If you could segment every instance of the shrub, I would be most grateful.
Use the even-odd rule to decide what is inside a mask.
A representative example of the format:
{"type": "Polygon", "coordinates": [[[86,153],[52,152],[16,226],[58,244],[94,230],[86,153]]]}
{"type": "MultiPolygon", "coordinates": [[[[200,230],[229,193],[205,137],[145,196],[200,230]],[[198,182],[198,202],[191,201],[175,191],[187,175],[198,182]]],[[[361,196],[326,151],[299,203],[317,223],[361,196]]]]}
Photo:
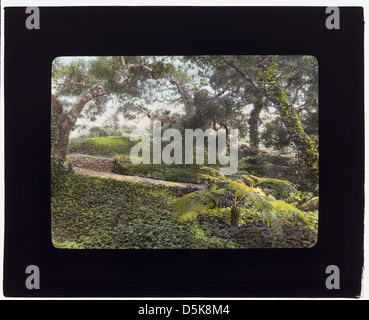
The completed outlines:
{"type": "Polygon", "coordinates": [[[120,155],[124,154],[125,155],[129,154],[132,147],[134,146],[135,142],[130,140],[130,138],[126,136],[111,136],[109,137],[99,137],[89,138],[82,140],[70,140],[68,148],[68,153],[77,153],[86,154],[94,156],[109,157],[113,157],[120,154],[120,155]]]}
{"type": "Polygon", "coordinates": [[[293,183],[286,180],[264,177],[259,177],[252,175],[248,175],[244,177],[246,178],[247,183],[253,187],[258,187],[262,189],[267,192],[271,193],[275,198],[286,200],[289,196],[297,191],[297,190],[293,183]]]}
{"type": "Polygon", "coordinates": [[[56,193],[66,185],[71,177],[74,173],[72,168],[71,167],[64,164],[60,159],[51,157],[51,194],[53,195],[56,193]]]}
{"type": "Polygon", "coordinates": [[[184,164],[173,164],[169,165],[163,164],[136,164],[132,163],[129,156],[126,155],[116,156],[113,172],[119,174],[137,176],[150,178],[170,181],[177,182],[199,183],[199,174],[205,173],[210,174],[214,169],[204,166],[193,164],[194,165],[184,164]]]}
{"type": "Polygon", "coordinates": [[[59,135],[58,131],[59,129],[59,124],[58,119],[52,107],[51,109],[51,147],[52,149],[57,142],[59,137],[59,135]]]}
{"type": "Polygon", "coordinates": [[[291,145],[291,140],[289,136],[286,128],[281,119],[282,118],[277,118],[272,121],[265,124],[264,129],[260,135],[260,139],[265,146],[269,148],[270,147],[276,148],[278,150],[282,150],[287,147],[291,145]]]}
{"type": "Polygon", "coordinates": [[[109,132],[106,129],[98,127],[93,127],[91,128],[90,128],[88,136],[91,137],[105,137],[109,136],[109,132]]]}

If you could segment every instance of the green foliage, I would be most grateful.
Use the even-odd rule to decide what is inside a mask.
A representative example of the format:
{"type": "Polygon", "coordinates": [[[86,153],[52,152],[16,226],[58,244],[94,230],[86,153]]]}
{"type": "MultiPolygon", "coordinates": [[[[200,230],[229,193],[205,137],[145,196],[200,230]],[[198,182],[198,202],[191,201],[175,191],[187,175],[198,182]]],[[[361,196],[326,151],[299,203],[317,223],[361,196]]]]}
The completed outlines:
{"type": "Polygon", "coordinates": [[[224,95],[219,97],[203,88],[203,89],[196,91],[194,94],[193,100],[185,105],[186,116],[184,119],[184,124],[186,128],[191,128],[195,129],[199,128],[205,130],[209,128],[223,129],[230,128],[239,129],[239,137],[245,137],[247,129],[246,118],[243,112],[244,104],[229,96],[224,95]]]}
{"type": "MultiPolygon", "coordinates": [[[[301,205],[305,202],[309,200],[314,197],[314,194],[312,192],[304,191],[298,191],[291,193],[289,197],[285,201],[292,204],[296,207],[300,208],[301,205]]],[[[302,210],[306,211],[305,209],[302,210]]]]}
{"type": "Polygon", "coordinates": [[[290,168],[293,168],[297,160],[294,158],[284,156],[280,153],[274,152],[270,152],[266,153],[259,153],[245,156],[241,153],[239,158],[239,172],[250,174],[257,176],[269,177],[274,178],[287,178],[287,176],[289,180],[293,172],[290,168]]]}
{"type": "MultiPolygon", "coordinates": [[[[182,131],[186,128],[239,128],[242,137],[248,135],[252,148],[257,150],[259,135],[258,128],[264,120],[261,111],[276,105],[279,114],[272,122],[264,123],[261,140],[266,146],[282,149],[292,141],[297,149],[302,149],[304,163],[275,154],[254,154],[240,160],[238,174],[227,178],[217,173],[217,166],[179,165],[133,165],[129,159],[130,149],[137,143],[130,141],[128,136],[112,137],[114,133],[106,127],[94,127],[90,133],[94,138],[70,141],[68,152],[116,158],[114,172],[124,174],[181,182],[205,182],[210,186],[208,191],[191,193],[187,190],[121,182],[78,176],[69,168],[52,159],[52,232],[54,245],[59,248],[236,248],[300,245],[310,246],[317,226],[318,213],[317,186],[318,105],[317,100],[317,61],[311,56],[234,56],[230,58],[277,103],[271,102],[238,72],[218,56],[167,57],[163,56],[129,56],[123,57],[104,57],[76,58],[68,64],[58,57],[52,65],[53,93],[63,105],[64,112],[68,112],[78,98],[96,85],[100,85],[105,94],[86,104],[83,115],[91,122],[103,113],[109,100],[117,109],[115,119],[122,111],[127,118],[132,119],[144,110],[171,120],[163,124],[163,128],[174,127],[182,131]],[[244,107],[260,98],[263,104],[247,115],[244,107]],[[167,102],[183,108],[184,113],[171,114],[167,102]],[[283,242],[283,233],[287,233],[286,240],[302,235],[301,241],[294,238],[294,245],[283,242]],[[165,103],[155,111],[150,110],[151,105],[160,101],[165,103]]],[[[52,146],[57,140],[57,119],[52,113],[52,146]]]]}
{"type": "Polygon", "coordinates": [[[282,118],[291,139],[296,146],[297,150],[301,153],[301,157],[307,166],[313,169],[318,173],[318,156],[316,142],[307,135],[295,110],[288,100],[288,93],[277,80],[277,76],[278,70],[275,58],[270,62],[268,67],[264,68],[260,71],[260,78],[264,85],[264,90],[270,95],[271,95],[276,102],[282,118]]]}
{"type": "MultiPolygon", "coordinates": [[[[147,208],[150,207],[150,215],[160,214],[166,207],[163,197],[149,195],[148,191],[161,188],[137,184],[121,182],[110,179],[103,179],[90,177],[86,176],[74,175],[67,185],[56,195],[52,199],[52,225],[53,241],[54,245],[68,241],[76,242],[84,248],[110,248],[115,245],[113,241],[118,238],[117,228],[121,225],[127,225],[131,221],[139,221],[148,214],[147,208]]],[[[132,241],[131,245],[133,248],[134,244],[132,241]]]]}
{"type": "Polygon", "coordinates": [[[94,126],[89,129],[89,137],[106,137],[110,136],[109,132],[106,129],[99,127],[94,126]]]}
{"type": "Polygon", "coordinates": [[[216,206],[216,193],[213,191],[207,192],[200,191],[196,192],[190,193],[179,198],[173,201],[173,207],[175,216],[178,222],[182,222],[191,221],[195,220],[199,214],[202,214],[216,206]]]}
{"type": "Polygon", "coordinates": [[[319,208],[319,197],[314,197],[304,202],[301,206],[301,208],[306,211],[317,211],[319,208]]]}
{"type": "Polygon", "coordinates": [[[134,221],[125,226],[117,227],[117,237],[113,243],[120,248],[147,249],[215,249],[235,248],[240,247],[230,239],[224,238],[219,234],[212,234],[205,223],[201,223],[194,222],[186,224],[179,224],[174,220],[169,211],[167,211],[161,215],[153,216],[150,220],[145,219],[134,221]]]}
{"type": "Polygon", "coordinates": [[[291,140],[289,137],[287,130],[284,125],[280,117],[279,117],[269,122],[264,125],[264,130],[260,133],[260,138],[263,144],[268,148],[274,147],[277,150],[283,150],[287,147],[291,145],[291,140]]]}
{"type": "MultiPolygon", "coordinates": [[[[203,174],[214,175],[218,174],[213,166],[206,166],[194,164],[173,164],[169,165],[163,164],[133,164],[129,155],[132,148],[137,142],[131,141],[129,133],[120,136],[106,137],[97,137],[80,140],[71,140],[68,147],[68,154],[75,153],[86,154],[95,156],[110,157],[114,157],[115,161],[113,172],[119,174],[137,176],[157,179],[178,182],[200,183],[201,179],[199,175],[203,174]]],[[[196,162],[196,156],[193,161],[196,162]]],[[[164,147],[165,143],[161,145],[164,147]]]]}
{"type": "MultiPolygon", "coordinates": [[[[298,159],[275,152],[264,153],[266,154],[261,153],[250,156],[245,156],[239,160],[239,174],[244,174],[267,178],[274,178],[278,180],[287,180],[294,185],[297,190],[304,192],[312,192],[317,194],[318,190],[317,188],[319,181],[313,169],[308,168],[300,161],[298,159]]],[[[277,197],[283,197],[288,196],[288,188],[284,194],[285,195],[278,195],[279,191],[277,189],[277,197]]]]}
{"type": "Polygon", "coordinates": [[[72,168],[64,164],[60,159],[54,158],[52,156],[51,161],[51,193],[52,195],[56,193],[62,189],[68,184],[69,180],[73,177],[74,173],[72,168]]]}
{"type": "Polygon", "coordinates": [[[261,188],[265,190],[266,189],[270,189],[272,193],[273,196],[279,199],[286,199],[293,193],[297,192],[297,190],[295,186],[290,181],[266,177],[259,177],[252,175],[248,175],[246,176],[245,177],[247,182],[251,184],[252,186],[261,188]]]}
{"type": "Polygon", "coordinates": [[[260,178],[252,176],[245,176],[246,180],[250,186],[242,181],[232,181],[219,179],[219,183],[213,182],[208,191],[199,191],[188,194],[174,200],[172,204],[175,216],[178,222],[195,221],[199,216],[206,215],[212,212],[224,213],[224,217],[229,221],[232,226],[237,226],[245,223],[245,221],[251,222],[255,220],[262,220],[278,234],[281,234],[284,225],[296,220],[302,225],[311,227],[303,212],[293,205],[281,200],[277,200],[274,196],[265,194],[257,185],[262,182],[266,181],[291,186],[287,181],[281,181],[274,179],[268,179],[264,180],[260,178]]]}
{"type": "Polygon", "coordinates": [[[70,140],[68,148],[68,153],[78,153],[91,155],[96,156],[109,157],[113,157],[119,154],[129,154],[131,149],[136,143],[136,142],[130,140],[129,136],[122,135],[124,136],[99,137],[89,138],[82,140],[70,140]]]}
{"type": "Polygon", "coordinates": [[[303,164],[298,162],[293,166],[291,168],[291,172],[295,173],[289,177],[290,181],[294,183],[299,190],[307,191],[308,192],[312,192],[316,195],[318,195],[319,191],[319,176],[317,176],[317,171],[313,168],[308,168],[303,164]]]}
{"type": "Polygon", "coordinates": [[[259,132],[260,114],[264,106],[261,100],[259,99],[254,102],[254,106],[250,114],[250,119],[249,117],[248,123],[250,128],[249,132],[250,144],[252,150],[257,151],[259,148],[260,141],[259,136],[259,132]]]}
{"type": "Polygon", "coordinates": [[[319,117],[318,104],[316,100],[315,100],[307,107],[309,107],[309,111],[301,114],[300,115],[301,122],[304,127],[305,131],[317,144],[318,146],[319,140],[318,138],[319,134],[319,117]]]}
{"type": "MultiPolygon", "coordinates": [[[[234,183],[228,189],[226,184],[221,187],[211,189],[215,196],[211,199],[203,194],[199,197],[205,200],[210,206],[193,220],[189,220],[180,224],[173,214],[173,204],[176,200],[183,201],[180,196],[183,189],[138,183],[132,183],[73,174],[69,178],[51,198],[51,211],[52,241],[55,247],[63,249],[201,249],[292,247],[310,247],[316,242],[317,211],[304,213],[309,225],[313,225],[313,229],[306,227],[293,208],[270,197],[259,202],[259,197],[264,197],[261,191],[247,186],[240,182],[234,183]],[[227,195],[236,193],[241,194],[246,192],[254,197],[255,201],[240,201],[238,208],[240,219],[240,226],[234,229],[228,222],[231,216],[231,210],[228,204],[227,195]],[[273,202],[279,209],[273,208],[273,202]],[[284,233],[288,232],[287,238],[284,233]]],[[[193,198],[188,195],[184,197],[191,203],[193,198]]]]}
{"type": "MultiPolygon", "coordinates": [[[[117,129],[112,126],[107,125],[101,126],[103,127],[94,126],[89,129],[89,133],[83,136],[84,139],[88,138],[103,137],[117,137],[122,136],[122,131],[117,130],[117,129]]],[[[75,128],[77,127],[76,125],[75,128]]]]}
{"type": "Polygon", "coordinates": [[[212,168],[200,165],[192,164],[173,164],[169,165],[163,164],[136,164],[132,163],[129,156],[126,155],[116,156],[113,172],[120,174],[151,178],[176,182],[181,182],[198,183],[200,179],[199,178],[199,174],[207,173],[210,174],[214,171],[212,168]]]}
{"type": "Polygon", "coordinates": [[[206,231],[207,222],[191,222],[187,224],[178,224],[172,215],[170,203],[177,195],[180,190],[175,187],[168,187],[145,184],[123,182],[110,179],[103,179],[85,176],[81,176],[74,174],[58,193],[51,195],[51,212],[52,242],[55,247],[65,249],[178,249],[235,248],[236,246],[231,239],[221,237],[219,232],[213,230],[218,227],[213,224],[211,230],[206,231]]]}
{"type": "Polygon", "coordinates": [[[51,147],[52,149],[57,142],[59,138],[59,128],[58,119],[53,109],[51,109],[51,147]]]}

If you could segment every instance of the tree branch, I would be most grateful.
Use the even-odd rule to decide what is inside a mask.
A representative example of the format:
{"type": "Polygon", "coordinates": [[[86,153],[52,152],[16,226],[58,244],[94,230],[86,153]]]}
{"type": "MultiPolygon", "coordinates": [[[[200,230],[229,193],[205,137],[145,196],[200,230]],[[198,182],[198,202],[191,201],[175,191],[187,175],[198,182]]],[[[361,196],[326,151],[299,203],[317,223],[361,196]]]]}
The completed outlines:
{"type": "MultiPolygon", "coordinates": [[[[127,64],[123,56],[120,56],[120,57],[123,67],[127,73],[128,73],[131,68],[139,68],[144,69],[152,73],[153,69],[141,63],[133,64],[127,64]]],[[[178,91],[181,92],[181,88],[183,88],[190,91],[191,91],[195,90],[175,80],[172,77],[168,76],[163,77],[168,80],[171,84],[176,86],[178,91]]]]}
{"type": "Polygon", "coordinates": [[[167,102],[173,103],[177,102],[181,100],[181,98],[176,98],[178,99],[164,99],[162,100],[158,99],[154,99],[153,102],[158,102],[162,103],[167,102]]]}
{"type": "Polygon", "coordinates": [[[151,72],[152,72],[152,69],[143,64],[140,63],[136,64],[126,64],[125,60],[123,56],[120,56],[121,61],[124,69],[125,69],[126,73],[129,73],[129,70],[132,68],[139,68],[147,70],[151,72]]]}
{"type": "Polygon", "coordinates": [[[195,90],[191,88],[181,83],[180,83],[172,78],[172,77],[167,76],[166,78],[171,84],[176,86],[178,91],[181,92],[181,88],[183,88],[187,90],[192,92],[193,91],[195,90]]]}
{"type": "Polygon", "coordinates": [[[135,106],[135,108],[139,111],[143,113],[150,119],[152,118],[152,114],[147,111],[146,110],[139,106],[135,106]]]}
{"type": "MultiPolygon", "coordinates": [[[[229,83],[220,91],[214,96],[219,97],[220,97],[228,91],[232,89],[232,88],[236,83],[237,82],[232,82],[230,83],[229,83]]],[[[239,88],[235,88],[237,89],[232,91],[233,92],[239,93],[237,92],[239,92],[239,88]]]]}
{"type": "Polygon", "coordinates": [[[68,116],[71,121],[75,123],[78,117],[82,111],[85,105],[90,101],[96,98],[105,94],[102,89],[101,85],[96,85],[86,92],[79,97],[79,98],[72,108],[68,113],[68,116]]]}
{"type": "Polygon", "coordinates": [[[69,82],[67,83],[51,83],[54,85],[64,86],[73,85],[78,85],[86,87],[91,87],[83,82],[69,82]]]}
{"type": "Polygon", "coordinates": [[[274,98],[267,93],[266,91],[261,88],[255,79],[247,75],[241,67],[240,67],[234,62],[230,60],[226,57],[222,55],[221,54],[221,58],[224,62],[235,70],[248,82],[263,96],[264,96],[271,102],[277,106],[279,106],[279,102],[274,98]]]}
{"type": "Polygon", "coordinates": [[[309,79],[303,82],[296,88],[295,93],[291,101],[291,105],[294,105],[296,103],[298,96],[299,91],[307,84],[312,82],[313,80],[314,79],[309,79]]]}
{"type": "Polygon", "coordinates": [[[298,116],[299,116],[299,115],[301,111],[302,110],[314,100],[315,99],[310,99],[306,101],[305,100],[305,104],[304,102],[303,104],[296,107],[296,112],[298,116]]]}
{"type": "Polygon", "coordinates": [[[53,95],[51,97],[51,106],[55,113],[60,123],[61,122],[64,120],[65,114],[63,110],[63,106],[62,105],[57,98],[53,95]]]}
{"type": "Polygon", "coordinates": [[[290,65],[310,72],[314,69],[311,68],[309,68],[299,65],[298,65],[294,63],[290,63],[290,65]]]}

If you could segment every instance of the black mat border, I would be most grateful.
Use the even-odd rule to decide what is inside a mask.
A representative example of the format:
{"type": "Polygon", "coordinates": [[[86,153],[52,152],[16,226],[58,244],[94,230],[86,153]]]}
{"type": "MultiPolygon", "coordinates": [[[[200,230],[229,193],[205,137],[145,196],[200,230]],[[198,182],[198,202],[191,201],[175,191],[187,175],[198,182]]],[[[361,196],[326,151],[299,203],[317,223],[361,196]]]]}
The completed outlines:
{"type": "Polygon", "coordinates": [[[360,291],[363,256],[363,232],[364,202],[363,193],[364,161],[363,9],[358,7],[340,8],[341,30],[327,30],[325,26],[325,7],[68,7],[41,7],[41,30],[26,30],[25,25],[25,8],[5,8],[5,209],[4,296],[21,296],[70,297],[74,296],[121,297],[143,296],[202,297],[357,297],[360,291]],[[320,219],[318,244],[310,249],[216,250],[61,250],[52,247],[50,231],[50,211],[49,114],[51,62],[56,56],[101,55],[121,55],[248,54],[302,54],[315,56],[319,62],[320,101],[320,219]],[[325,286],[325,267],[331,264],[339,265],[341,272],[341,290],[327,290],[325,286]],[[25,286],[25,268],[31,264],[39,265],[41,275],[41,290],[27,290],[25,286]]]}

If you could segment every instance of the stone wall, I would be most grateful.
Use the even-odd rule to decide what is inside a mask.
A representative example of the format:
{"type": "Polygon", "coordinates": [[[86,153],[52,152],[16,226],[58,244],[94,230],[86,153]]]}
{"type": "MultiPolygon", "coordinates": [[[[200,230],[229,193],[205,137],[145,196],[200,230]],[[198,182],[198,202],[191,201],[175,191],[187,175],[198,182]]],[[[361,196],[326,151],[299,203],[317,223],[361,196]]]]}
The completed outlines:
{"type": "Polygon", "coordinates": [[[73,165],[77,167],[84,168],[92,170],[108,172],[112,172],[114,165],[114,160],[112,159],[80,154],[69,154],[71,155],[67,155],[66,162],[73,165]]]}

